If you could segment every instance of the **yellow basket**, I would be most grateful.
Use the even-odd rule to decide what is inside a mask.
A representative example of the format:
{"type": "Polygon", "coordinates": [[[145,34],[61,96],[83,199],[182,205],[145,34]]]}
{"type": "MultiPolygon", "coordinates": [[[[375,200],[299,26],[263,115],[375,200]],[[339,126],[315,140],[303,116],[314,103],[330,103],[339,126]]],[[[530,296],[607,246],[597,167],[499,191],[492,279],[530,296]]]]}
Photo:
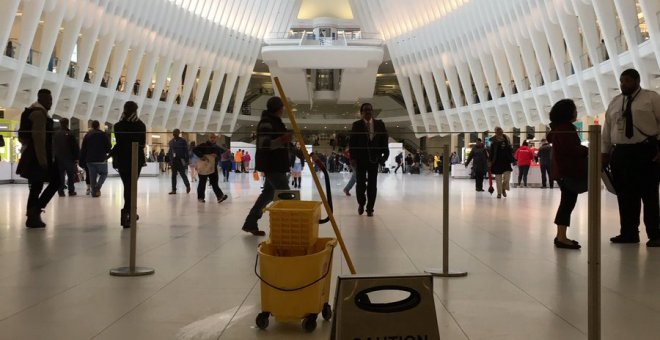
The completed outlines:
{"type": "Polygon", "coordinates": [[[318,230],[321,213],[320,207],[322,203],[317,201],[280,200],[275,202],[266,209],[270,214],[270,229],[269,240],[272,245],[279,248],[290,249],[300,248],[305,249],[313,246],[318,238],[318,230]]]}
{"type": "Polygon", "coordinates": [[[255,263],[255,272],[261,281],[261,311],[270,313],[279,321],[296,321],[311,315],[315,315],[321,312],[329,299],[332,265],[332,252],[337,243],[335,238],[319,238],[312,247],[310,254],[302,256],[277,256],[278,250],[268,242],[261,243],[258,248],[258,271],[255,263]]]}

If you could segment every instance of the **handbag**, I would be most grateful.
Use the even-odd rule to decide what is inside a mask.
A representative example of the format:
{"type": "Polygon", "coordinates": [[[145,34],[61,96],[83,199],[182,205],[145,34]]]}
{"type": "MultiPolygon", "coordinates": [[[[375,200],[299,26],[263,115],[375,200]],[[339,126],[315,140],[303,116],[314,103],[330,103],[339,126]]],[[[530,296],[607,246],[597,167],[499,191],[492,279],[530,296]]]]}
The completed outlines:
{"type": "Polygon", "coordinates": [[[216,170],[216,155],[214,154],[208,154],[198,160],[197,165],[197,170],[199,175],[209,175],[215,172],[216,170]]]}
{"type": "Polygon", "coordinates": [[[578,194],[584,193],[588,191],[588,159],[586,158],[582,161],[585,163],[584,168],[584,172],[583,176],[579,177],[564,177],[561,181],[561,185],[565,187],[569,191],[578,194]]]}

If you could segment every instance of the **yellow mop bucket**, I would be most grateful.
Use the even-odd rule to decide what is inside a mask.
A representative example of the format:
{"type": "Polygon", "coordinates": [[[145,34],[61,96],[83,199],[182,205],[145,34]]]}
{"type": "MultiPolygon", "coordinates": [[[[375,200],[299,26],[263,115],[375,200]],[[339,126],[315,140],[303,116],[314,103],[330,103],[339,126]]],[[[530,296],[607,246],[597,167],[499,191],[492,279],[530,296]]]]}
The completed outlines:
{"type": "Polygon", "coordinates": [[[333,251],[337,243],[335,238],[319,238],[314,244],[306,255],[302,255],[295,250],[287,253],[286,249],[275,247],[271,242],[264,242],[259,245],[257,259],[255,263],[255,272],[261,281],[261,306],[262,312],[256,317],[256,324],[261,329],[268,328],[268,321],[271,314],[279,321],[293,321],[302,320],[302,328],[311,333],[316,327],[317,316],[320,312],[325,320],[330,320],[332,316],[332,310],[328,303],[329,297],[333,251]]]}

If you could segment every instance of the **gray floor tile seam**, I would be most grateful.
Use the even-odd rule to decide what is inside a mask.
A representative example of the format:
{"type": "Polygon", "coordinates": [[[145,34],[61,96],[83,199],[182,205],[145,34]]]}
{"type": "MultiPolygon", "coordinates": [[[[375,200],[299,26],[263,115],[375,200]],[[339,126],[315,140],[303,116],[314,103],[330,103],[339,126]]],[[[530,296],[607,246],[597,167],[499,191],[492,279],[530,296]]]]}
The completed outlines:
{"type": "MultiPolygon", "coordinates": [[[[585,331],[581,330],[578,326],[574,324],[540,300],[534,296],[534,295],[499,271],[492,266],[481,260],[481,258],[475,255],[468,251],[467,254],[475,259],[475,260],[491,270],[501,278],[510,284],[525,295],[562,320],[582,334],[587,335],[585,331]]],[[[581,275],[576,273],[572,273],[575,275],[581,275]]]]}
{"type": "Polygon", "coordinates": [[[253,292],[261,280],[257,280],[252,286],[243,299],[239,306],[238,306],[229,320],[225,325],[216,340],[220,340],[228,327],[232,324],[232,322],[236,316],[241,310],[245,304],[245,303],[250,297],[253,292]]]}
{"type": "MultiPolygon", "coordinates": [[[[19,310],[1,319],[0,322],[7,320],[28,310],[53,299],[74,289],[103,275],[108,275],[106,270],[103,271],[96,274],[92,274],[87,278],[77,282],[68,287],[61,290],[37,302],[19,310]]],[[[197,262],[171,280],[170,282],[159,289],[142,302],[127,312],[128,313],[139,306],[144,302],[149,300],[153,295],[157,294],[160,290],[168,285],[197,264],[212,254],[218,251],[219,246],[199,259],[197,262]]],[[[167,244],[177,238],[171,237],[168,241],[144,251],[138,252],[137,255],[143,255],[155,250],[167,244]]],[[[226,243],[237,236],[239,233],[236,234],[221,244],[226,243]]],[[[184,235],[195,230],[192,230],[183,234],[184,235]]],[[[106,242],[106,244],[110,244],[110,242],[106,242]]],[[[121,318],[121,317],[113,323],[113,324],[121,318]]]]}
{"type": "MultiPolygon", "coordinates": [[[[202,256],[194,263],[157,289],[151,294],[135,305],[105,327],[92,337],[89,339],[95,339],[118,322],[138,308],[146,303],[163,290],[190,271],[196,266],[202,262],[210,256],[218,251],[222,246],[236,238],[241,232],[238,232],[229,238],[225,241],[220,243],[216,248],[211,251],[209,251],[206,255],[202,256]]],[[[255,282],[252,289],[254,289],[255,282]]]]}
{"type": "MultiPolygon", "coordinates": [[[[451,312],[443,302],[441,298],[438,296],[436,291],[434,289],[434,294],[438,299],[443,308],[451,318],[459,329],[460,329],[462,334],[469,340],[470,338],[466,331],[458,321],[454,313],[451,312]]],[[[385,224],[386,229],[390,235],[395,241],[401,249],[416,270],[418,272],[422,273],[422,272],[406,250],[405,248],[395,236],[388,224],[385,224]]]]}

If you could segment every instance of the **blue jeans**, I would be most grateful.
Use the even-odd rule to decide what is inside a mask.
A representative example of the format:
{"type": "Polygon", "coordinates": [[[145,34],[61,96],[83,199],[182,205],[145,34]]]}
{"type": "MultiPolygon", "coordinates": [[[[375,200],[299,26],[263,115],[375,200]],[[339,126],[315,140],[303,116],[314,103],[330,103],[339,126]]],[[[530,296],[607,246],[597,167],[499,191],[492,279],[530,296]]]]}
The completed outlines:
{"type": "Polygon", "coordinates": [[[106,162],[102,163],[86,163],[89,170],[90,176],[90,185],[93,190],[97,190],[101,188],[107,177],[108,171],[108,166],[106,162]],[[97,178],[98,175],[98,180],[97,178]]]}
{"type": "Polygon", "coordinates": [[[351,190],[355,184],[356,182],[356,173],[355,168],[351,167],[352,170],[352,174],[350,179],[346,186],[343,188],[344,192],[347,192],[351,190]]]}
{"type": "Polygon", "coordinates": [[[267,204],[273,201],[275,190],[290,190],[286,173],[265,173],[264,175],[265,181],[262,192],[247,216],[243,226],[243,230],[249,231],[258,230],[258,220],[263,216],[263,210],[267,204]]]}

